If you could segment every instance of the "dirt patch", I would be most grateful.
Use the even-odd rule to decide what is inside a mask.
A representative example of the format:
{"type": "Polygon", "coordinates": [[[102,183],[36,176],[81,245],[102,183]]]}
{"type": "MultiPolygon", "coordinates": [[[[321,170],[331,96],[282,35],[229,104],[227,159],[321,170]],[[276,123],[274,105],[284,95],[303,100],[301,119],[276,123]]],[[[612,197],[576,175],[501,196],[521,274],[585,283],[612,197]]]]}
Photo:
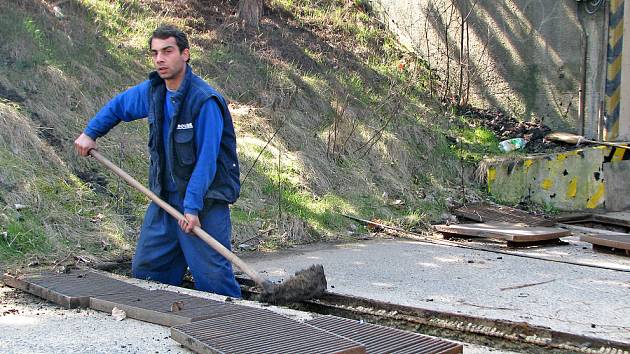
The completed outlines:
{"type": "Polygon", "coordinates": [[[5,99],[12,102],[21,103],[25,101],[25,98],[20,95],[14,90],[6,87],[0,81],[0,99],[5,99]]]}
{"type": "Polygon", "coordinates": [[[107,180],[105,176],[93,170],[88,171],[75,171],[76,176],[88,185],[93,190],[98,193],[103,193],[109,195],[111,195],[107,188],[107,180]]]}

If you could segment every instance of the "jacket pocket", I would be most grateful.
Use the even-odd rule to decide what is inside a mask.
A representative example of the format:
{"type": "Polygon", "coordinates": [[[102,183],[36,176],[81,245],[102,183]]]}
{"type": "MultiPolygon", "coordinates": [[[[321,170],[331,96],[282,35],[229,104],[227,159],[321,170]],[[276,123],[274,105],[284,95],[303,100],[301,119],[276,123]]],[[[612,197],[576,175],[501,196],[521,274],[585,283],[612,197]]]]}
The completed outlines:
{"type": "Polygon", "coordinates": [[[196,159],[196,153],[193,140],[194,136],[194,132],[193,129],[183,129],[181,130],[176,130],[174,134],[175,150],[177,157],[179,163],[183,165],[191,165],[195,163],[196,159]]]}

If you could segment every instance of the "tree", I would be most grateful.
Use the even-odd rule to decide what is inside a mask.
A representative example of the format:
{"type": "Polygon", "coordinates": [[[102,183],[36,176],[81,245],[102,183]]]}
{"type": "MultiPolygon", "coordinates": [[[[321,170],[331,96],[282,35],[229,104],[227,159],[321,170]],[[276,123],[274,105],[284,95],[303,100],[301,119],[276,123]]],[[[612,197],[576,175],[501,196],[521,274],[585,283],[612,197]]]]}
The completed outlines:
{"type": "Polygon", "coordinates": [[[247,26],[252,27],[257,27],[262,16],[263,8],[263,0],[239,0],[239,17],[242,22],[247,26]]]}

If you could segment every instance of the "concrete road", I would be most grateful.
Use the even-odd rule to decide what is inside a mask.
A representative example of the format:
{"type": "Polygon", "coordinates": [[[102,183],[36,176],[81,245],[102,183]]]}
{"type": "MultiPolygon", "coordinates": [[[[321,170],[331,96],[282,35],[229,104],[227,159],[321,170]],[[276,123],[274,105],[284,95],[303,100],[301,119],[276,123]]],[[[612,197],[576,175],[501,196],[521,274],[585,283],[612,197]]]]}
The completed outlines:
{"type": "MultiPolygon", "coordinates": [[[[330,289],[334,292],[364,297],[399,304],[489,318],[519,321],[577,334],[630,342],[630,273],[551,262],[513,256],[398,239],[381,239],[346,244],[298,248],[293,251],[249,258],[253,267],[273,279],[281,279],[314,263],[323,263],[330,289]]],[[[548,246],[514,252],[532,254],[554,258],[630,269],[627,257],[592,252],[589,245],[572,238],[567,246],[548,246]]]]}

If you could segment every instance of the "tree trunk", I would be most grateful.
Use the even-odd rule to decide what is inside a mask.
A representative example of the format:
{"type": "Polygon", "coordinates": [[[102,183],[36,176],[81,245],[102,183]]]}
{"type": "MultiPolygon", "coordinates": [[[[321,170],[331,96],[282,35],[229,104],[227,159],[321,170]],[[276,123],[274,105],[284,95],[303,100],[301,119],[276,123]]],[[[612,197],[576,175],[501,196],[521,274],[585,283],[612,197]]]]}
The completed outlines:
{"type": "Polygon", "coordinates": [[[263,8],[263,0],[239,0],[239,17],[242,22],[247,26],[252,27],[257,27],[262,16],[263,8]]]}

